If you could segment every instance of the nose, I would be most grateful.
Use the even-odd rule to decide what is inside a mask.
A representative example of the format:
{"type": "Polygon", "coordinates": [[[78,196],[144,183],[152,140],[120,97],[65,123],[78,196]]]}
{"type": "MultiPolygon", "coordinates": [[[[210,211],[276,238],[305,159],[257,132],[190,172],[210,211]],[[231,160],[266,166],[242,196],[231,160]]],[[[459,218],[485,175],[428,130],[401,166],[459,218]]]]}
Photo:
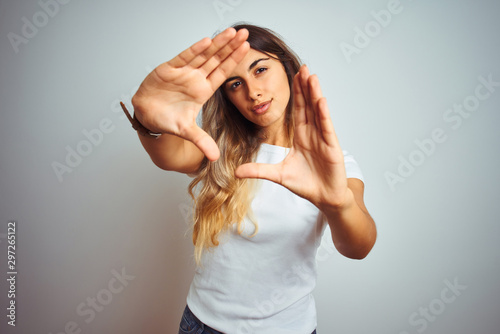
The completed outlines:
{"type": "Polygon", "coordinates": [[[248,95],[251,100],[254,101],[260,99],[262,96],[262,90],[259,84],[253,80],[252,80],[248,82],[247,83],[248,91],[248,95]]]}

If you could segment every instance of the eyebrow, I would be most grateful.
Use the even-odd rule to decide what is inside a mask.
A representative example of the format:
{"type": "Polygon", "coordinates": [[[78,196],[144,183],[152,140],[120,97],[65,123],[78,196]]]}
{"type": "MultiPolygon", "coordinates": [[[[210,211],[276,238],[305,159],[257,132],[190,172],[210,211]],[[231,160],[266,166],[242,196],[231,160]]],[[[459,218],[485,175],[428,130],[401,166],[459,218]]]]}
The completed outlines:
{"type": "MultiPolygon", "coordinates": [[[[250,71],[261,61],[269,60],[271,58],[267,57],[269,58],[262,58],[258,59],[251,63],[248,69],[248,71],[250,71]]],[[[231,77],[224,81],[225,82],[221,85],[224,86],[225,86],[227,82],[232,81],[232,80],[240,78],[239,76],[233,76],[235,77],[231,77]]]]}

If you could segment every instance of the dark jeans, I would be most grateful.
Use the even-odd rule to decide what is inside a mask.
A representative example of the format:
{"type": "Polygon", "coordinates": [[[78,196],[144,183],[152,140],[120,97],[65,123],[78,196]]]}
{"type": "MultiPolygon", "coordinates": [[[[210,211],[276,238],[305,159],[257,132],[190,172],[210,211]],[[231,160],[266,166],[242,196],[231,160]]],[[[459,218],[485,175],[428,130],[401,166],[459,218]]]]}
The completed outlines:
{"type": "MultiPolygon", "coordinates": [[[[196,317],[191,311],[188,306],[186,306],[181,321],[178,334],[225,334],[221,332],[213,329],[209,327],[204,324],[198,319],[196,317]]],[[[316,330],[314,330],[312,334],[316,334],[316,330]]]]}

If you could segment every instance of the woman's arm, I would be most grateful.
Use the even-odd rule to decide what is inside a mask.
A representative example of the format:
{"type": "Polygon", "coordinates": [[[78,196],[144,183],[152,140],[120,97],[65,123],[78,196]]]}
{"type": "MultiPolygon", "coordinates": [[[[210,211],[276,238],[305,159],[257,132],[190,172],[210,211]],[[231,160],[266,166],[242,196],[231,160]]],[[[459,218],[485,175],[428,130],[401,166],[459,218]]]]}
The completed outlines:
{"type": "Polygon", "coordinates": [[[347,179],[348,187],[348,194],[346,203],[326,203],[322,204],[320,209],[325,216],[330,227],[333,242],[337,250],[343,255],[349,258],[356,259],[362,259],[366,257],[373,247],[375,243],[377,235],[376,227],[374,221],[365,206],[363,198],[364,189],[364,185],[361,180],[353,178],[347,179]]]}
{"type": "Polygon", "coordinates": [[[140,135],[141,142],[155,164],[164,169],[186,173],[190,173],[196,170],[205,156],[212,161],[218,160],[220,153],[214,140],[196,124],[196,118],[204,103],[211,97],[249,50],[248,37],[248,31],[244,29],[237,31],[232,27],[219,34],[213,39],[205,38],[190,47],[171,60],[158,66],[146,77],[133,97],[134,115],[141,124],[152,132],[162,134],[158,139],[140,135]]]}
{"type": "Polygon", "coordinates": [[[159,138],[155,139],[155,138],[139,135],[139,138],[143,146],[156,166],[162,169],[170,171],[174,171],[188,174],[193,173],[198,169],[205,155],[191,142],[174,135],[166,134],[162,134],[159,138]]]}

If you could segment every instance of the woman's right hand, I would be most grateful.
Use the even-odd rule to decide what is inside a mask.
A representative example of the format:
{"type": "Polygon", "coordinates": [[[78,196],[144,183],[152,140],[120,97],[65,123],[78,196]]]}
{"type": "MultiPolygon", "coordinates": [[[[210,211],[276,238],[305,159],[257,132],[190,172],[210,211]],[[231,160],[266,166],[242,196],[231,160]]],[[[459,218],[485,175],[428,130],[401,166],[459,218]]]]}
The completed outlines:
{"type": "Polygon", "coordinates": [[[153,132],[160,133],[168,133],[178,136],[195,144],[209,160],[214,161],[219,158],[220,152],[214,140],[196,124],[196,118],[203,104],[211,97],[249,50],[248,37],[248,31],[244,29],[237,31],[233,28],[228,28],[213,39],[205,38],[194,44],[171,60],[156,67],[145,79],[132,99],[135,114],[138,120],[147,128],[153,132]]]}

